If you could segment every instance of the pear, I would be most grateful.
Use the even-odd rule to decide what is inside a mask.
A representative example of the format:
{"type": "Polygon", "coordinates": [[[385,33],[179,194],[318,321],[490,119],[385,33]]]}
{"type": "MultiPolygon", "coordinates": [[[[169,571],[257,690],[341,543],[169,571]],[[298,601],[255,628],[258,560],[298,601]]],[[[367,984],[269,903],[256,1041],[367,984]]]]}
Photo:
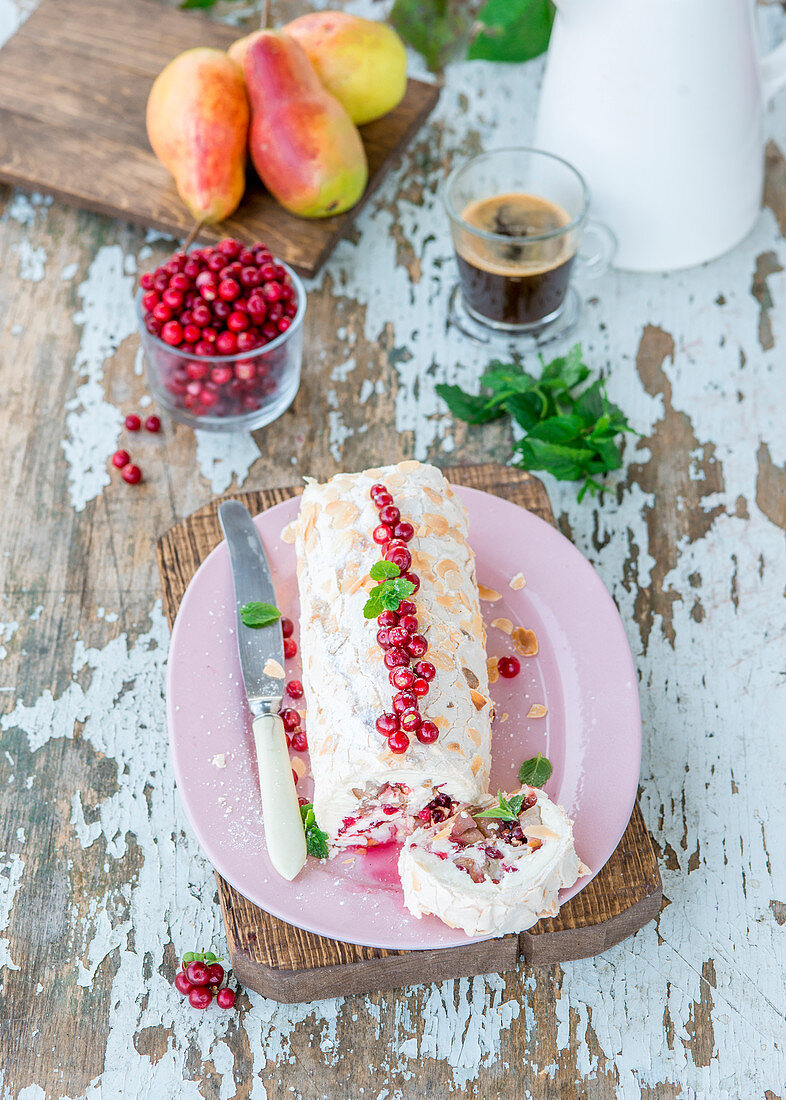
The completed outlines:
{"type": "Polygon", "coordinates": [[[155,154],[173,175],[179,194],[197,221],[215,223],[229,217],[239,205],[245,186],[245,166],[250,114],[244,79],[240,68],[224,51],[208,48],[194,48],[178,55],[156,78],[148,98],[146,118],[148,138],[155,154]]]}
{"type": "Polygon", "coordinates": [[[361,125],[385,115],[400,102],[406,90],[406,54],[403,42],[392,28],[380,22],[366,19],[340,11],[320,11],[301,16],[285,26],[283,31],[296,40],[305,51],[325,88],[341,102],[356,125],[361,125]]]}
{"type": "Polygon", "coordinates": [[[279,31],[263,30],[237,41],[230,48],[230,56],[242,63],[251,109],[249,153],[260,178],[275,199],[291,212],[302,217],[317,218],[338,214],[352,207],[364,193],[368,172],[365,151],[357,129],[341,103],[324,88],[304,51],[292,38],[279,31]]]}

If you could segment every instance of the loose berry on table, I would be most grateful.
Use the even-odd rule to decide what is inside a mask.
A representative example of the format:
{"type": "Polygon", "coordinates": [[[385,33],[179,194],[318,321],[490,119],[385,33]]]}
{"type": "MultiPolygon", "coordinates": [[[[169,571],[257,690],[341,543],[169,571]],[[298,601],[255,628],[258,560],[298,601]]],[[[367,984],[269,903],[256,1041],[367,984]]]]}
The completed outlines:
{"type": "Polygon", "coordinates": [[[284,638],[283,649],[285,658],[291,659],[297,654],[298,648],[296,643],[292,637],[284,638]]]}
{"type": "Polygon", "coordinates": [[[188,979],[184,971],[180,970],[175,976],[174,983],[179,992],[184,995],[188,995],[192,989],[197,988],[188,979]]]}
{"type": "Polygon", "coordinates": [[[216,986],[221,984],[224,979],[225,973],[223,966],[219,963],[211,963],[208,967],[209,986],[216,986]]]}
{"type": "Polygon", "coordinates": [[[285,731],[290,733],[299,728],[300,724],[300,717],[299,712],[293,709],[285,708],[280,711],[280,715],[285,731]]]}
{"type": "Polygon", "coordinates": [[[505,678],[514,678],[520,671],[520,662],[515,656],[502,656],[497,663],[497,668],[500,675],[505,678]]]}
{"type": "Polygon", "coordinates": [[[293,733],[291,740],[291,746],[294,751],[299,752],[306,752],[308,748],[306,733],[301,729],[293,733]]]}
{"type": "Polygon", "coordinates": [[[118,450],[113,454],[111,459],[112,463],[116,468],[121,469],[130,462],[130,456],[128,452],[124,450],[118,450]]]}
{"type": "Polygon", "coordinates": [[[300,680],[291,680],[286,686],[286,692],[291,698],[296,699],[302,698],[304,691],[302,683],[300,680]]]}
{"type": "Polygon", "coordinates": [[[155,415],[150,415],[145,421],[144,426],[147,431],[153,433],[159,433],[161,426],[161,421],[159,417],[155,415]]]}
{"type": "Polygon", "coordinates": [[[213,998],[212,992],[204,986],[197,988],[193,988],[188,995],[189,1002],[193,1008],[202,1010],[206,1009],[210,1004],[213,998]]]}
{"type": "Polygon", "coordinates": [[[206,986],[209,982],[209,975],[208,968],[205,963],[199,960],[194,960],[187,965],[185,973],[187,980],[194,986],[206,986]]]}
{"type": "Polygon", "coordinates": [[[235,1005],[236,999],[236,995],[235,991],[227,987],[220,988],[216,996],[217,1005],[224,1009],[230,1009],[235,1005]]]}
{"type": "Polygon", "coordinates": [[[121,472],[122,478],[129,484],[138,484],[142,479],[142,471],[137,465],[129,463],[122,467],[121,472]]]}
{"type": "Polygon", "coordinates": [[[294,631],[294,623],[288,618],[285,617],[281,619],[281,624],[282,634],[285,639],[291,637],[294,631]]]}
{"type": "Polygon", "coordinates": [[[141,424],[141,420],[139,416],[135,414],[130,414],[125,418],[124,425],[127,430],[133,432],[139,431],[141,424]]]}

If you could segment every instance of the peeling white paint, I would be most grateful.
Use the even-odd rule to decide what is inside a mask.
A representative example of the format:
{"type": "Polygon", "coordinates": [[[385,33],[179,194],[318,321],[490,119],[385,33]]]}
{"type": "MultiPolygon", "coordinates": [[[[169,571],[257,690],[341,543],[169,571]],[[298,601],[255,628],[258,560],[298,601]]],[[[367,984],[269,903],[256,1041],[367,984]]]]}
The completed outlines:
{"type": "Polygon", "coordinates": [[[72,262],[65,266],[61,271],[60,277],[62,281],[71,281],[77,273],[79,268],[78,262],[72,262]]]}
{"type": "Polygon", "coordinates": [[[41,282],[45,277],[46,253],[42,246],[33,247],[25,237],[19,244],[12,246],[12,250],[19,256],[18,274],[21,279],[32,282],[41,282]]]}
{"type": "Polygon", "coordinates": [[[196,430],[195,434],[197,445],[197,462],[202,476],[209,481],[213,494],[221,494],[231,487],[234,481],[237,488],[241,488],[249,474],[251,468],[261,453],[252,435],[244,432],[219,432],[196,430]]]}
{"type": "MultiPolygon", "coordinates": [[[[14,853],[0,852],[0,930],[6,929],[10,923],[15,897],[20,887],[25,864],[20,855],[14,853]]],[[[19,970],[20,966],[12,960],[10,952],[10,941],[0,935],[0,972],[4,967],[10,970],[19,970]]]]}

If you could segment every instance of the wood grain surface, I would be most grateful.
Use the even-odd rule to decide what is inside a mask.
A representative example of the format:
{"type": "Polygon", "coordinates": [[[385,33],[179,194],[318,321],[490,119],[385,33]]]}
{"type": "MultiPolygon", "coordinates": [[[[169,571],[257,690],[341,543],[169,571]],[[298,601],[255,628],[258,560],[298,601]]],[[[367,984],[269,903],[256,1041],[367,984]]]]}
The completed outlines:
{"type": "MultiPolygon", "coordinates": [[[[775,98],[765,118],[768,148],[765,206],[751,235],[728,255],[692,271],[647,276],[611,271],[588,288],[575,337],[638,432],[602,497],[577,502],[576,485],[544,477],[558,524],[596,567],[620,610],[637,668],[644,726],[639,806],[658,853],[665,900],[658,920],[594,958],[298,1005],[282,1004],[249,991],[232,1012],[190,1010],[171,984],[180,954],[203,946],[227,954],[216,883],[178,804],[168,750],[163,704],[168,631],[155,556],[157,538],[214,498],[414,456],[443,466],[509,460],[514,437],[505,422],[472,427],[454,421],[433,392],[436,382],[455,382],[474,392],[489,355],[444,325],[456,269],[438,192],[448,170],[481,149],[532,141],[541,67],[458,61],[449,64],[438,104],[314,280],[309,280],[302,387],[291,409],[267,430],[221,437],[165,422],[159,435],[125,432],[123,416],[150,411],[132,301],[138,274],[164,261],[175,244],[130,225],[0,185],[0,1096],[4,1100],[426,1100],[785,1100],[786,848],[781,841],[786,767],[783,584],[786,573],[786,388],[782,384],[786,313],[786,95],[775,98]],[[126,486],[108,461],[118,446],[127,447],[145,472],[142,484],[126,486]]],[[[786,12],[779,2],[758,5],[761,44],[768,49],[786,38],[786,12]]],[[[36,0],[0,0],[0,42],[27,18],[36,0]]],[[[252,30],[259,9],[220,0],[212,15],[252,30]]],[[[306,0],[272,0],[277,25],[307,10],[306,0]]],[[[387,8],[376,0],[354,0],[352,10],[378,19],[387,8]]]]}
{"type": "MultiPolygon", "coordinates": [[[[43,191],[83,208],[182,236],[188,234],[195,222],[178,195],[171,175],[152,153],[145,130],[145,106],[155,76],[180,52],[198,45],[226,49],[238,36],[238,32],[195,15],[167,9],[146,0],[45,0],[0,51],[0,180],[31,190],[43,191]]],[[[289,213],[266,192],[249,163],[246,195],[237,211],[219,227],[203,226],[198,239],[208,241],[230,234],[247,241],[263,240],[275,254],[305,275],[313,276],[348,229],[392,162],[432,110],[440,93],[435,85],[411,79],[402,102],[391,113],[361,128],[369,166],[369,181],[362,200],[350,211],[328,219],[301,219],[289,213]]]]}
{"type": "MultiPolygon", "coordinates": [[[[511,935],[465,947],[413,952],[369,948],[325,938],[283,922],[253,905],[217,873],[219,895],[233,970],[245,985],[269,997],[289,1003],[389,989],[512,969],[523,955],[528,963],[554,963],[592,956],[630,936],[659,914],[662,897],[661,881],[652,844],[637,804],[619,847],[599,874],[562,908],[556,918],[546,918],[521,935],[511,935]]],[[[171,627],[188,583],[200,564],[222,538],[217,516],[218,501],[212,502],[170,529],[158,542],[157,555],[167,616],[171,627]]],[[[493,463],[449,469],[449,480],[500,496],[528,509],[556,527],[553,514],[542,481],[525,472],[493,463]]],[[[254,515],[302,491],[296,488],[244,493],[237,496],[254,515]]]]}

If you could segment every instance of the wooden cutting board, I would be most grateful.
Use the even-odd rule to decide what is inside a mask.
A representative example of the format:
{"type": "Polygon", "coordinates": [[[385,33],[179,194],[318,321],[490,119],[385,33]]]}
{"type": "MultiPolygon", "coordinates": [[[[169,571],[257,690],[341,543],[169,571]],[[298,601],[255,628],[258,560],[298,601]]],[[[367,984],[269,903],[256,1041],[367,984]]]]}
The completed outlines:
{"type": "MultiPolygon", "coordinates": [[[[151,151],[145,131],[145,105],[155,76],[179,53],[196,45],[226,49],[242,33],[208,19],[144,0],[45,0],[0,51],[0,180],[26,189],[47,192],[67,203],[184,237],[190,232],[194,222],[178,195],[171,176],[151,151]]],[[[246,195],[234,216],[217,227],[204,227],[200,240],[217,240],[229,233],[247,242],[259,239],[306,277],[314,275],[349,226],[390,165],[434,107],[440,91],[432,85],[410,79],[405,97],[394,111],[361,129],[369,163],[369,181],[363,200],[344,215],[311,221],[290,215],[270,197],[250,168],[246,195]]]]}
{"type": "MultiPolygon", "coordinates": [[[[315,935],[279,920],[252,904],[216,873],[232,966],[240,983],[278,1001],[291,1003],[434,982],[451,978],[502,971],[516,967],[521,956],[528,965],[562,962],[595,955],[629,936],[658,915],[662,898],[661,880],[652,842],[637,803],[621,841],[602,871],[553,918],[543,919],[528,931],[467,946],[418,951],[395,951],[359,946],[315,935]]],[[[217,500],[175,525],[156,544],[166,612],[171,626],[191,577],[207,554],[222,540],[217,514],[217,500]]],[[[480,489],[517,503],[555,526],[547,493],[538,478],[513,468],[487,463],[444,470],[451,482],[480,489]]],[[[301,493],[300,487],[235,494],[254,514],[301,493]]]]}

